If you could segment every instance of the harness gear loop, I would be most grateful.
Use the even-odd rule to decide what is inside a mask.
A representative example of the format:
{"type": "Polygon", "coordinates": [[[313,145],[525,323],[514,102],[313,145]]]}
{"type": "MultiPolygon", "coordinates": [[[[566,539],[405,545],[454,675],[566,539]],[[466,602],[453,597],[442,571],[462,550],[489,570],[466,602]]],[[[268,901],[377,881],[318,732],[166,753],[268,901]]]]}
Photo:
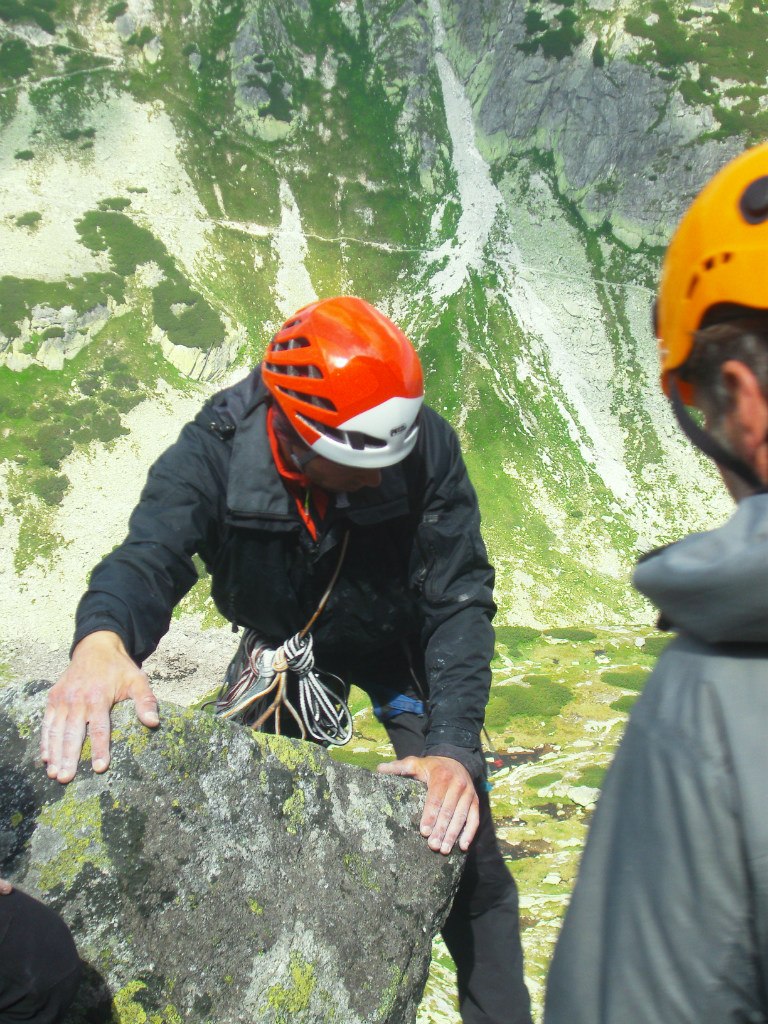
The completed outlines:
{"type": "Polygon", "coordinates": [[[352,734],[352,719],[345,699],[347,687],[339,677],[315,668],[312,636],[309,630],[322,612],[337,580],[348,547],[349,535],[347,531],[342,542],[340,554],[334,573],[314,613],[301,631],[289,638],[276,649],[271,649],[255,630],[247,629],[243,641],[244,665],[236,680],[216,701],[217,717],[230,718],[241,714],[252,729],[259,730],[273,716],[275,734],[281,734],[281,717],[284,708],[290,714],[298,727],[302,739],[310,738],[323,744],[341,746],[348,742],[352,734]],[[295,676],[299,708],[294,707],[288,688],[289,673],[295,676]],[[271,700],[262,711],[252,706],[271,696],[271,700]],[[250,721],[249,708],[258,713],[254,721],[250,721]],[[324,679],[333,680],[337,686],[329,685],[324,679]]]}

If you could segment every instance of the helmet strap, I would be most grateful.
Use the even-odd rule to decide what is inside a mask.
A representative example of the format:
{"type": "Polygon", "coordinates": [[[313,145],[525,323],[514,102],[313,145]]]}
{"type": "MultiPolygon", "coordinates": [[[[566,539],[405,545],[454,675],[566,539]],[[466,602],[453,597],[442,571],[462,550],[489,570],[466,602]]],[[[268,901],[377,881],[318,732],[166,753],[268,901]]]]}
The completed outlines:
{"type": "Polygon", "coordinates": [[[673,411],[680,427],[691,443],[720,466],[735,474],[757,493],[768,493],[768,484],[761,480],[750,465],[732,453],[712,435],[700,427],[688,411],[680,393],[676,375],[670,373],[669,382],[669,396],[673,411]]]}

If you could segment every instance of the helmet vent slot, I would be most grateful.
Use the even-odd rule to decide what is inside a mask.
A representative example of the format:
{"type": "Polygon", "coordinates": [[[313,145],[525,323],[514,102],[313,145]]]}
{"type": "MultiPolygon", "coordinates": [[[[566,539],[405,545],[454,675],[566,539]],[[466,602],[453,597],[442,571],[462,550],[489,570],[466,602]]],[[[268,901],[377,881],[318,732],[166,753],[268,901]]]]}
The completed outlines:
{"type": "Polygon", "coordinates": [[[382,440],[358,431],[343,431],[316,421],[297,413],[297,417],[310,427],[319,433],[334,440],[347,447],[351,447],[356,450],[361,451],[368,449],[380,449],[386,447],[386,442],[382,440]]]}
{"type": "Polygon", "coordinates": [[[337,411],[335,405],[328,399],[321,396],[300,392],[286,387],[282,385],[277,385],[277,389],[283,394],[310,405],[332,412],[337,411]]]}
{"type": "MultiPolygon", "coordinates": [[[[272,347],[272,351],[277,352],[290,351],[302,348],[306,348],[310,346],[309,340],[302,337],[296,337],[281,341],[273,340],[272,347]]],[[[289,327],[292,325],[286,325],[289,327]]]]}
{"type": "Polygon", "coordinates": [[[271,372],[285,376],[318,379],[323,379],[322,371],[317,366],[310,364],[305,365],[295,364],[291,365],[277,364],[266,362],[266,368],[271,372]]]}
{"type": "Polygon", "coordinates": [[[704,266],[707,271],[711,271],[715,265],[715,261],[714,257],[710,257],[704,262],[704,266]]]}
{"type": "Polygon", "coordinates": [[[693,295],[699,282],[699,276],[696,274],[691,278],[687,292],[687,298],[690,299],[693,295]]]}

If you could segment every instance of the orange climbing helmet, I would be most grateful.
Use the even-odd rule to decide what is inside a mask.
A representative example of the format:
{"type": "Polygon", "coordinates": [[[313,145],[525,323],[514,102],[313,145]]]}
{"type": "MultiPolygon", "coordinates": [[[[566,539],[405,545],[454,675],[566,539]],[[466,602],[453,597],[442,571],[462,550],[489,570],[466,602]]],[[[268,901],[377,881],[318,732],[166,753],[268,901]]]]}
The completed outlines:
{"type": "MultiPolygon", "coordinates": [[[[660,343],[662,388],[670,395],[670,374],[685,362],[693,348],[693,334],[705,321],[714,322],[768,310],[768,142],[750,149],[734,159],[715,175],[694,200],[683,217],[669,245],[663,262],[655,314],[655,331],[660,343]]],[[[690,386],[680,379],[677,384],[682,400],[687,404],[694,402],[690,386]]]]}
{"type": "Polygon", "coordinates": [[[379,468],[395,464],[408,455],[416,444],[419,411],[423,401],[423,374],[417,353],[405,334],[383,314],[361,298],[342,296],[319,301],[303,307],[281,327],[269,344],[262,366],[262,377],[271,394],[302,441],[318,455],[347,466],[379,468]]]}

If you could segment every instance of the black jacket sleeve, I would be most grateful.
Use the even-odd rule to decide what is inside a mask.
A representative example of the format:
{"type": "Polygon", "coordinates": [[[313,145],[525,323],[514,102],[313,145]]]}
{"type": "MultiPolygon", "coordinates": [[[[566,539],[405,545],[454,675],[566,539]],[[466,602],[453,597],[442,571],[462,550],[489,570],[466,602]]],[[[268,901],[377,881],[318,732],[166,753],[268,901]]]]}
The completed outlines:
{"type": "Polygon", "coordinates": [[[494,575],[481,534],[478,501],[465,466],[456,434],[436,413],[424,409],[422,448],[424,455],[423,466],[430,467],[423,480],[423,504],[416,536],[412,580],[419,589],[423,616],[423,636],[429,691],[429,716],[426,753],[441,754],[460,760],[475,778],[483,773],[480,737],[490,686],[494,639],[492,621],[496,608],[493,598],[494,575]]]}
{"type": "Polygon", "coordinates": [[[230,448],[228,443],[206,426],[202,415],[184,427],[177,441],[152,465],[138,504],[130,517],[128,537],[94,568],[87,589],[78,606],[73,647],[85,636],[100,629],[117,632],[138,665],[152,653],[169,627],[173,609],[198,578],[191,556],[215,549],[226,501],[226,476],[230,448]]]}

